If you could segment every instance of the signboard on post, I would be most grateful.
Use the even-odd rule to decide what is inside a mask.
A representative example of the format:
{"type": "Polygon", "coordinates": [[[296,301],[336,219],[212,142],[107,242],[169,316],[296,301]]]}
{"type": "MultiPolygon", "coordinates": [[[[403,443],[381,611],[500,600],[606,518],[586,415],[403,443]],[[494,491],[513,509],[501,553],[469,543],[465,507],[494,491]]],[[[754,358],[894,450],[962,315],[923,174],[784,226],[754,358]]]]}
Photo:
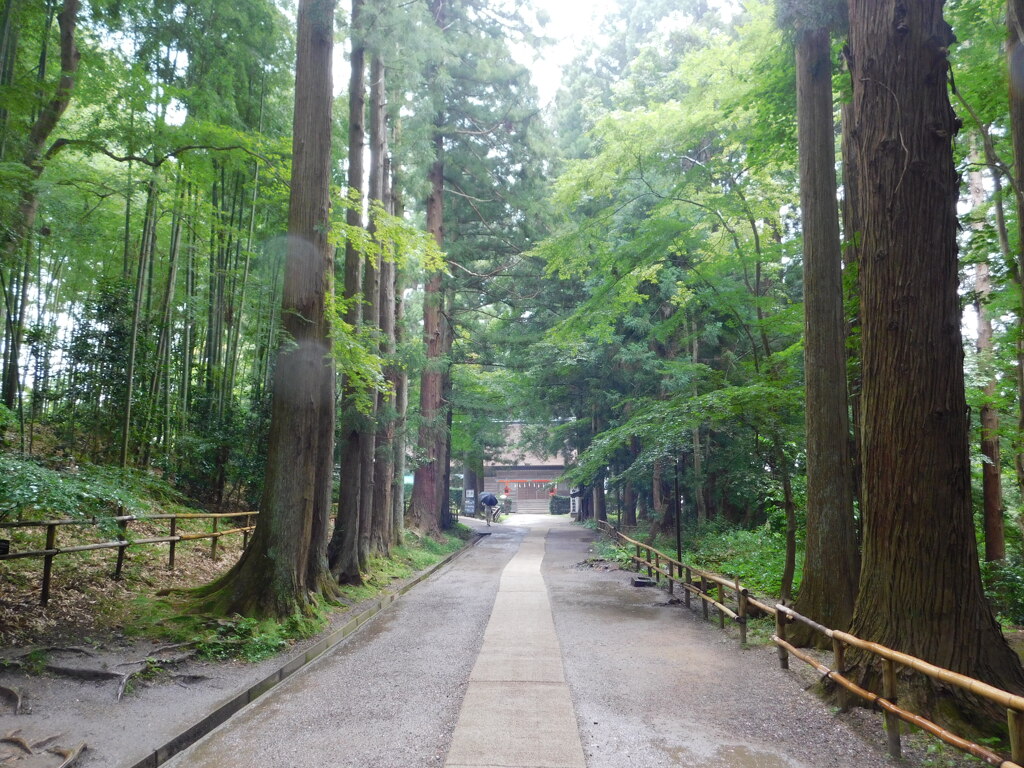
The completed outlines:
{"type": "Polygon", "coordinates": [[[465,490],[464,495],[464,514],[471,516],[475,514],[475,510],[476,506],[475,501],[475,489],[470,488],[465,490]]]}

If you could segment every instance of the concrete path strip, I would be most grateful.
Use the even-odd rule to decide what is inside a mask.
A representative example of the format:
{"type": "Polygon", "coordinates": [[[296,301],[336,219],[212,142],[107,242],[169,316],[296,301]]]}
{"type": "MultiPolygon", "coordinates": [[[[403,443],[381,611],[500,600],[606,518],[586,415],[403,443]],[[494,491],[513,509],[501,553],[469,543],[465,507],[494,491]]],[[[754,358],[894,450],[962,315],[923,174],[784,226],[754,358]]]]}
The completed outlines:
{"type": "Polygon", "coordinates": [[[564,676],[560,647],[541,570],[547,527],[532,529],[502,573],[499,589],[484,636],[484,641],[471,675],[445,765],[449,768],[586,768],[572,700],[564,676]]]}

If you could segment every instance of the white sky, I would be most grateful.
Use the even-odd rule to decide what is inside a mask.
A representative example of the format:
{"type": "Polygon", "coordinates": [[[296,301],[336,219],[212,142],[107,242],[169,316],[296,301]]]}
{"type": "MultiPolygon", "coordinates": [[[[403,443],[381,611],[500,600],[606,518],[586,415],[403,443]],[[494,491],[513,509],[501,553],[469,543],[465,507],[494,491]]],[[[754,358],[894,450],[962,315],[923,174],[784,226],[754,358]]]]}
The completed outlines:
{"type": "Polygon", "coordinates": [[[516,58],[531,69],[540,97],[541,104],[546,105],[552,100],[561,82],[561,73],[581,49],[584,42],[597,36],[600,21],[615,4],[615,0],[533,0],[536,9],[547,14],[549,23],[542,30],[546,36],[555,39],[555,43],[547,48],[539,58],[529,51],[515,51],[516,58]]]}

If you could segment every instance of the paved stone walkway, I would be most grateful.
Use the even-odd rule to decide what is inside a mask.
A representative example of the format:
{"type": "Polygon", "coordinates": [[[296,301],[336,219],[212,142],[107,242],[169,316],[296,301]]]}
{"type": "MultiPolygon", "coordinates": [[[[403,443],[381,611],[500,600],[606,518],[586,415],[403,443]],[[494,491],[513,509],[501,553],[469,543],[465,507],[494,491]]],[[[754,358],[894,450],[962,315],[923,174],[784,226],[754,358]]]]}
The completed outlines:
{"type": "Polygon", "coordinates": [[[496,766],[511,768],[584,768],[585,762],[572,700],[563,671],[562,654],[541,569],[545,551],[546,527],[532,529],[502,573],[496,599],[470,679],[445,765],[449,768],[485,768],[496,766]]]}

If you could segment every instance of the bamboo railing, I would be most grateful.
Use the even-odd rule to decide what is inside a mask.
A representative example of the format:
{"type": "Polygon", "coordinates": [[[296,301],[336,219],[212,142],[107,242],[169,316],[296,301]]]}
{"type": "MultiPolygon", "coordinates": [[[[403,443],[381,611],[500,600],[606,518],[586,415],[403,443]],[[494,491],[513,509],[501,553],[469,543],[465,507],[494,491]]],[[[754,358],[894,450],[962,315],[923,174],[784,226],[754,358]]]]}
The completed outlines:
{"type": "Polygon", "coordinates": [[[211,558],[216,559],[218,542],[221,537],[241,533],[243,537],[243,549],[247,546],[249,533],[255,529],[254,519],[259,513],[254,511],[245,513],[196,513],[141,515],[125,515],[102,519],[97,518],[32,521],[0,522],[0,530],[19,528],[44,528],[46,532],[44,548],[40,550],[29,550],[0,554],[0,561],[24,558],[43,558],[43,569],[40,604],[46,606],[49,600],[52,576],[52,561],[58,555],[107,549],[118,549],[117,559],[112,578],[119,579],[122,573],[126,549],[135,545],[169,544],[168,569],[174,570],[177,542],[211,539],[211,558]],[[119,526],[118,540],[59,548],[57,538],[58,528],[66,526],[98,525],[102,523],[113,522],[119,526]],[[168,536],[133,539],[127,537],[130,522],[145,522],[159,520],[170,520],[168,536]],[[213,519],[213,532],[177,532],[178,520],[213,519]],[[218,531],[220,519],[245,517],[246,525],[218,531]]]}
{"type": "Polygon", "coordinates": [[[777,647],[780,667],[788,670],[790,654],[810,665],[823,676],[869,702],[884,713],[889,755],[898,759],[902,753],[899,720],[907,722],[953,746],[999,768],[1024,768],[1024,698],[980,681],[934,665],[912,656],[819,624],[782,604],[769,604],[753,598],[739,582],[681,563],[651,546],[630,538],[606,523],[599,523],[600,529],[622,543],[636,548],[630,560],[640,570],[646,569],[649,577],[667,578],[670,594],[675,583],[684,586],[685,605],[690,608],[690,593],[701,597],[704,619],[709,617],[709,604],[718,609],[720,626],[724,627],[725,616],[732,618],[740,627],[741,643],[746,643],[746,626],[749,607],[753,606],[776,618],[776,631],[771,639],[777,647]],[[897,705],[897,665],[911,669],[932,679],[958,688],[996,704],[1006,710],[1011,752],[1010,761],[990,749],[959,736],[931,721],[897,705]],[[845,676],[845,650],[849,645],[877,656],[883,663],[883,695],[864,689],[845,676]],[[786,625],[794,622],[803,623],[831,640],[833,649],[833,667],[829,668],[808,653],[795,647],[786,640],[786,625]],[[725,591],[731,591],[737,606],[735,611],[723,604],[725,591]],[[709,585],[716,585],[716,595],[709,592],[709,585]]]}
{"type": "Polygon", "coordinates": [[[691,596],[699,597],[704,618],[708,620],[712,606],[717,610],[720,627],[724,628],[726,618],[732,619],[739,627],[741,644],[746,642],[748,607],[754,604],[764,609],[764,605],[749,597],[748,590],[736,580],[730,580],[722,576],[683,563],[648,545],[630,538],[615,529],[606,522],[600,522],[600,526],[603,531],[629,546],[635,547],[635,553],[631,557],[631,562],[641,570],[646,569],[648,577],[654,578],[660,583],[662,576],[666,579],[668,591],[673,595],[676,584],[683,588],[683,601],[687,608],[691,608],[691,596]],[[731,609],[726,603],[727,594],[731,597],[736,607],[731,609]]]}

